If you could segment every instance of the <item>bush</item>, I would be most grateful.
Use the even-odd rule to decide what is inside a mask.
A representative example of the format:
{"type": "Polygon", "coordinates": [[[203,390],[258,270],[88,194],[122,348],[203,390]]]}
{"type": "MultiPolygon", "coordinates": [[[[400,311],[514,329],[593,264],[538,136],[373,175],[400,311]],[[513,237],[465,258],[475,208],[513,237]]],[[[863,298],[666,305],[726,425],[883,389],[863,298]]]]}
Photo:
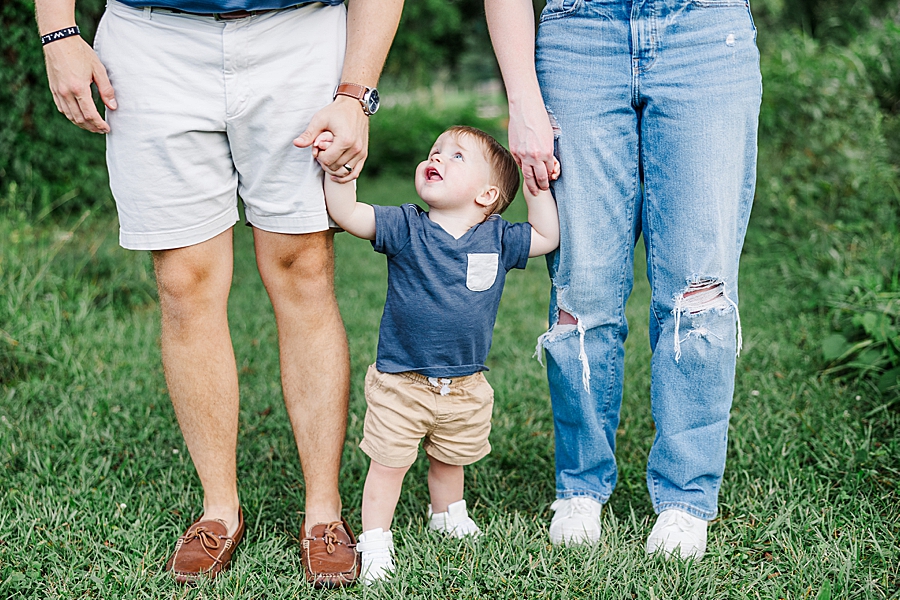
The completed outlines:
{"type": "Polygon", "coordinates": [[[900,281],[895,279],[888,290],[881,290],[878,282],[874,282],[877,287],[869,288],[863,284],[856,286],[846,299],[835,303],[831,321],[836,332],[824,340],[822,345],[824,358],[831,365],[824,373],[851,378],[869,378],[875,381],[878,389],[882,392],[894,391],[900,393],[900,281]]]}
{"type": "Polygon", "coordinates": [[[805,205],[821,207],[825,213],[841,216],[850,206],[855,214],[862,207],[870,218],[890,193],[889,184],[896,175],[887,160],[888,152],[882,129],[883,118],[866,69],[855,49],[824,45],[800,34],[783,35],[776,51],[771,52],[764,62],[764,102],[760,122],[760,139],[765,151],[761,159],[776,161],[767,171],[769,178],[765,183],[780,199],[779,206],[788,198],[805,205]]]}
{"type": "Polygon", "coordinates": [[[469,125],[486,131],[502,142],[506,143],[506,133],[501,120],[478,117],[477,105],[471,100],[455,106],[437,107],[433,98],[413,103],[383,108],[371,121],[369,154],[365,170],[367,175],[391,174],[412,178],[416,165],[426,158],[435,139],[450,126],[461,124],[469,125]]]}
{"type": "Polygon", "coordinates": [[[821,290],[813,297],[826,298],[847,294],[852,279],[875,274],[883,282],[888,282],[896,275],[900,230],[900,177],[889,159],[890,153],[884,134],[884,117],[857,49],[823,44],[800,34],[782,34],[775,47],[763,55],[764,98],[760,122],[760,172],[754,220],[784,243],[783,250],[796,257],[791,275],[802,286],[821,290]]]}
{"type": "MultiPolygon", "coordinates": [[[[34,17],[34,4],[27,0],[8,0],[0,4],[0,87],[0,198],[6,198],[7,205],[14,198],[18,208],[35,215],[53,204],[73,212],[109,199],[108,180],[104,162],[104,137],[78,129],[57,111],[48,87],[42,50],[34,17]],[[10,193],[11,186],[15,186],[15,193],[10,193]]],[[[79,0],[76,9],[76,19],[85,40],[91,41],[104,7],[104,0],[79,0]]]]}
{"type": "Polygon", "coordinates": [[[821,42],[796,32],[779,35],[763,52],[764,99],[760,122],[760,176],[754,218],[757,228],[768,236],[761,244],[781,264],[787,286],[796,288],[799,309],[830,311],[834,333],[814,342],[826,366],[824,373],[844,378],[869,379],[882,391],[896,390],[900,368],[900,308],[900,264],[900,177],[894,158],[897,150],[888,143],[886,131],[896,131],[896,117],[889,112],[900,78],[894,58],[900,50],[900,28],[891,22],[875,27],[847,47],[821,42]]]}
{"type": "Polygon", "coordinates": [[[900,114],[900,23],[890,20],[876,24],[863,35],[856,39],[851,46],[864,64],[870,82],[883,110],[889,114],[900,114]]]}
{"type": "Polygon", "coordinates": [[[900,23],[892,20],[886,20],[881,23],[877,23],[867,32],[856,40],[852,45],[864,66],[875,96],[879,102],[884,116],[883,128],[889,151],[889,162],[895,165],[900,165],[900,23]]]}
{"type": "MultiPolygon", "coordinates": [[[[34,19],[34,6],[30,0],[9,0],[0,5],[0,132],[0,197],[6,200],[2,209],[22,210],[33,216],[51,207],[74,214],[100,202],[108,202],[110,197],[104,158],[104,137],[77,128],[57,112],[48,88],[43,56],[34,19]]],[[[407,3],[402,25],[385,68],[386,79],[418,86],[438,76],[466,82],[497,76],[480,1],[464,0],[448,3],[441,0],[418,3],[407,3]]],[[[447,125],[462,123],[496,130],[495,122],[478,118],[472,106],[427,110],[413,107],[384,108],[372,122],[372,150],[367,173],[398,172],[405,174],[424,156],[433,140],[447,125]]],[[[76,18],[85,40],[91,41],[104,8],[103,0],[78,0],[76,18]]]]}
{"type": "Polygon", "coordinates": [[[762,31],[778,32],[789,31],[800,31],[819,40],[847,44],[866,32],[873,22],[897,12],[896,0],[856,0],[849,2],[842,0],[752,0],[754,16],[762,31]]]}

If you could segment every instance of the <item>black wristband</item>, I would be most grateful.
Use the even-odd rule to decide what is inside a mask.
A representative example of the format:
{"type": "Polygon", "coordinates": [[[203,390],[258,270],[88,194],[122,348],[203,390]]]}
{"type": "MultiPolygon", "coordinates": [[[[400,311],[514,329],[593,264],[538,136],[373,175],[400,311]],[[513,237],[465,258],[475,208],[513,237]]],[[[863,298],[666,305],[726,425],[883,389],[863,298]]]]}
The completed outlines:
{"type": "Polygon", "coordinates": [[[52,42],[73,36],[80,35],[80,31],[77,25],[75,26],[69,27],[53,32],[41,36],[41,42],[44,46],[52,42]]]}

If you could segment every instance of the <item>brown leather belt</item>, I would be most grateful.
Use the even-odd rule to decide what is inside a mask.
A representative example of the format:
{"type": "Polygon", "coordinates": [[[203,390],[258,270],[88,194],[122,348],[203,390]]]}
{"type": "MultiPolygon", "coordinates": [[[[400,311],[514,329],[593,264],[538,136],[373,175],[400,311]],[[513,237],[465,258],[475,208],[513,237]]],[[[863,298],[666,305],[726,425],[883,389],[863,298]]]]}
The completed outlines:
{"type": "MultiPolygon", "coordinates": [[[[163,11],[172,13],[206,17],[212,17],[218,21],[236,20],[258,15],[284,10],[283,8],[254,10],[250,11],[246,10],[241,10],[223,13],[197,13],[173,8],[163,7],[158,8],[154,6],[153,10],[158,11],[163,11]]],[[[289,9],[294,7],[285,7],[289,9]]]]}

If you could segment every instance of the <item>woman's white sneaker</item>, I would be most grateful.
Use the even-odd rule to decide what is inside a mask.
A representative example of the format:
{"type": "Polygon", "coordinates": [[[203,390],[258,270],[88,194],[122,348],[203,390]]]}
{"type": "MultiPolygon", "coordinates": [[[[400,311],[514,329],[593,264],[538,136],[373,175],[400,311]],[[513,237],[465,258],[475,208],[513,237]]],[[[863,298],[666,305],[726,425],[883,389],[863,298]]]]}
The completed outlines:
{"type": "Polygon", "coordinates": [[[380,580],[388,578],[394,570],[393,554],[394,550],[391,531],[383,531],[380,527],[362,533],[358,538],[356,547],[361,559],[361,566],[360,579],[366,585],[370,585],[380,580]]]}
{"type": "Polygon", "coordinates": [[[660,551],[670,558],[677,548],[681,558],[693,558],[700,561],[705,553],[707,542],[707,521],[693,516],[683,511],[676,509],[669,509],[660,513],[647,541],[646,550],[649,555],[660,551]]]}
{"type": "Polygon", "coordinates": [[[428,512],[429,528],[434,531],[440,531],[457,538],[472,537],[477,537],[481,535],[481,531],[475,523],[469,516],[466,507],[465,499],[449,504],[447,512],[433,513],[431,505],[428,506],[428,512]]]}
{"type": "Polygon", "coordinates": [[[551,542],[556,545],[565,544],[565,545],[594,544],[600,540],[601,532],[600,516],[603,504],[593,499],[586,497],[574,497],[570,498],[559,499],[552,503],[550,509],[555,511],[551,521],[549,532],[551,542]]]}

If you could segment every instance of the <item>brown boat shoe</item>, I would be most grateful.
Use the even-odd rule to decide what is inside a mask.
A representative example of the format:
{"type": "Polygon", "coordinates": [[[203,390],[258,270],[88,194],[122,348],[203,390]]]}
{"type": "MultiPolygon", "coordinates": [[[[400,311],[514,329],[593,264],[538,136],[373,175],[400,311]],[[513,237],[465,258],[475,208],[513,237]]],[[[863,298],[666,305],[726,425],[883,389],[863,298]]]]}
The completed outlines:
{"type": "Polygon", "coordinates": [[[356,540],[346,521],[342,520],[329,523],[320,523],[312,526],[307,536],[305,521],[301,524],[301,556],[307,581],[317,588],[333,588],[351,586],[360,574],[360,561],[356,549],[356,540]]]}
{"type": "Polygon", "coordinates": [[[165,570],[171,572],[177,583],[194,583],[202,577],[214,578],[221,571],[227,569],[235,549],[242,539],[245,527],[242,509],[239,513],[239,523],[234,536],[228,537],[225,523],[219,520],[195,521],[178,540],[174,551],[165,566],[165,570]]]}

